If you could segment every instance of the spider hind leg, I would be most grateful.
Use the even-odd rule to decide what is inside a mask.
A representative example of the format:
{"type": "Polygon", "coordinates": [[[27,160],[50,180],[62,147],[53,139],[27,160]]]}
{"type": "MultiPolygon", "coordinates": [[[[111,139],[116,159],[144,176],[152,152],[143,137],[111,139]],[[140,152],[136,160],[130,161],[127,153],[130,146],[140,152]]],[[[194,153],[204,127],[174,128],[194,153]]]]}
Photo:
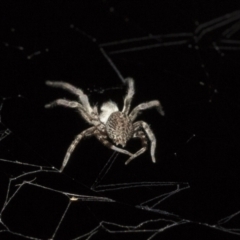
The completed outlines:
{"type": "Polygon", "coordinates": [[[142,111],[153,108],[155,107],[159,113],[163,116],[165,115],[164,111],[161,104],[158,100],[154,100],[144,103],[140,104],[132,110],[132,111],[129,116],[132,122],[133,121],[136,119],[136,118],[141,112],[142,111]]]}
{"type": "Polygon", "coordinates": [[[94,133],[95,137],[105,146],[117,152],[131,156],[134,155],[128,151],[117,147],[110,142],[109,142],[107,138],[108,138],[106,134],[102,131],[96,130],[94,133]]]}

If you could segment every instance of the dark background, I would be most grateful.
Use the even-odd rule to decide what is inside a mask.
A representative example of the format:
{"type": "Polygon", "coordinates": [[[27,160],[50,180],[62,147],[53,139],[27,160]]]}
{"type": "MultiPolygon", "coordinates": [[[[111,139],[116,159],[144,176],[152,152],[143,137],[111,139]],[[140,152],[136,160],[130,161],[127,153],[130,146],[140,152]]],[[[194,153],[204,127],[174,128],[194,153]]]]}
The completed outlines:
{"type": "MultiPolygon", "coordinates": [[[[0,92],[1,101],[0,124],[2,137],[8,128],[11,133],[0,141],[0,178],[1,182],[0,203],[2,208],[0,235],[0,239],[48,239],[56,232],[55,239],[73,239],[89,232],[104,221],[124,226],[135,226],[143,222],[150,223],[141,227],[146,231],[129,233],[126,228],[121,234],[113,227],[113,232],[107,231],[104,227],[100,228],[91,239],[149,239],[154,233],[146,230],[155,229],[160,232],[150,239],[204,239],[208,236],[212,239],[238,239],[240,225],[238,211],[240,211],[239,191],[239,124],[240,30],[227,37],[224,32],[234,26],[240,25],[238,14],[233,21],[231,14],[239,9],[237,1],[123,1],[1,1],[1,69],[0,92]],[[104,102],[110,99],[117,102],[121,110],[126,87],[99,50],[99,44],[157,35],[157,38],[103,47],[123,76],[135,78],[136,94],[133,100],[133,107],[140,103],[155,99],[160,100],[167,114],[163,118],[154,109],[146,111],[138,118],[149,123],[157,139],[156,164],[152,164],[149,150],[125,167],[127,156],[119,154],[100,184],[111,184],[113,191],[90,189],[100,172],[112,155],[112,151],[106,148],[94,138],[83,140],[76,149],[63,173],[58,172],[67,149],[74,136],[90,126],[72,109],[56,108],[49,110],[44,108],[45,104],[58,98],[76,99],[72,95],[62,90],[47,87],[44,82],[49,79],[66,81],[82,89],[89,96],[91,104],[100,106],[104,102]],[[57,231],[57,227],[69,202],[64,192],[82,195],[106,197],[113,199],[114,203],[102,203],[94,200],[89,202],[81,201],[72,202],[57,231]],[[149,210],[140,210],[137,206],[141,203],[159,196],[163,197],[178,187],[186,189],[175,194],[149,210]],[[216,21],[202,34],[195,30],[212,20],[216,21]],[[148,45],[149,49],[132,51],[116,54],[115,51],[143,47],[148,45]],[[219,225],[217,221],[231,215],[235,215],[226,225],[219,225]],[[161,229],[168,225],[170,219],[179,223],[167,230],[161,229]],[[126,189],[116,187],[121,183],[129,183],[130,187],[126,189]],[[161,218],[165,220],[161,223],[153,225],[152,220],[161,218]],[[12,197],[5,209],[4,204],[7,196],[12,197]],[[229,18],[228,23],[213,27],[229,18]],[[134,188],[132,183],[139,183],[140,187],[134,188]],[[155,187],[144,182],[158,183],[155,187]],[[163,44],[158,47],[149,48],[155,44],[163,44]],[[36,185],[26,184],[30,180],[36,185]],[[18,190],[19,184],[25,184],[18,190]]],[[[140,141],[130,141],[126,148],[133,152],[140,148],[140,141]]]]}

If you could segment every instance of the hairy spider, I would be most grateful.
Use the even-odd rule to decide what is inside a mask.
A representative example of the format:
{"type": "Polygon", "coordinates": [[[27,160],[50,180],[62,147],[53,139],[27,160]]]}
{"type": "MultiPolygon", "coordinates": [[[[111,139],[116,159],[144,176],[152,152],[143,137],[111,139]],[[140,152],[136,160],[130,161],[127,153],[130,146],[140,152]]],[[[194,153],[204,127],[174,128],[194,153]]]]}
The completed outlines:
{"type": "Polygon", "coordinates": [[[80,114],[89,124],[93,126],[78,134],[68,149],[62,164],[60,171],[63,171],[68,162],[70,157],[76,146],[83,137],[91,136],[93,135],[105,146],[113,150],[130,156],[130,158],[124,163],[127,164],[147,150],[147,137],[151,143],[151,153],[152,161],[155,162],[155,157],[156,139],[148,124],[143,121],[134,122],[139,113],[143,110],[155,107],[161,115],[165,114],[159,101],[155,100],[140,104],[132,110],[130,114],[129,114],[131,103],[134,93],[134,80],[131,78],[124,79],[128,87],[127,94],[124,99],[124,105],[122,111],[119,110],[116,103],[112,101],[108,101],[101,106],[100,115],[96,106],[92,107],[89,102],[88,96],[84,94],[82,90],[77,88],[70,84],[65,82],[58,82],[46,81],[47,86],[61,88],[70,92],[78,97],[78,101],[71,101],[63,99],[58,99],[44,106],[48,108],[56,106],[61,106],[76,109],[80,114]],[[114,145],[121,145],[123,148],[130,138],[140,138],[142,143],[142,147],[140,150],[133,154],[128,151],[114,145]],[[110,139],[115,144],[112,144],[109,140],[110,139]]]}

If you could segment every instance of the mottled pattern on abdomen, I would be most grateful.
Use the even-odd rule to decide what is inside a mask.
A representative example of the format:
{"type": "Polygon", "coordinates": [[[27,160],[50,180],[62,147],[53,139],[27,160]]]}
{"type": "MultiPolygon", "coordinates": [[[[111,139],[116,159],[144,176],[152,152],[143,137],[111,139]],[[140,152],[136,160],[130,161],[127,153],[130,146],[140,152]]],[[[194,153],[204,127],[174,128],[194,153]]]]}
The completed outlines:
{"type": "Polygon", "coordinates": [[[111,114],[106,123],[106,128],[109,138],[117,145],[119,144],[123,146],[124,147],[129,139],[132,137],[133,131],[133,126],[128,116],[124,115],[123,113],[118,111],[111,114]]]}

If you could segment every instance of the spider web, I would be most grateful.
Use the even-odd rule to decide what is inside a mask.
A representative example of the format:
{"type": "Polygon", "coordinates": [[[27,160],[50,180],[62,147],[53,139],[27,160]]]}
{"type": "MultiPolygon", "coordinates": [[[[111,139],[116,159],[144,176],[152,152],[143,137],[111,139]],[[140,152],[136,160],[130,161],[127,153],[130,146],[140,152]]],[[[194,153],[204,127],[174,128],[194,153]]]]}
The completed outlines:
{"type": "MultiPolygon", "coordinates": [[[[0,206],[0,239],[201,239],[240,239],[239,170],[239,74],[240,26],[240,9],[223,1],[221,7],[217,1],[177,3],[173,0],[158,6],[156,1],[143,1],[139,4],[120,1],[71,2],[55,4],[47,2],[23,4],[13,0],[3,5],[2,44],[2,76],[0,86],[0,175],[1,179],[0,206]],[[103,146],[94,138],[85,139],[77,147],[63,173],[58,171],[68,147],[76,134],[90,126],[73,111],[64,108],[44,109],[46,103],[61,97],[71,99],[75,97],[63,91],[49,88],[44,84],[46,80],[63,80],[81,88],[89,97],[92,104],[100,105],[110,99],[117,102],[121,109],[125,91],[124,79],[129,76],[135,78],[136,92],[131,106],[154,99],[160,100],[167,114],[163,118],[154,110],[144,111],[139,118],[150,124],[157,139],[156,164],[152,164],[149,150],[125,167],[126,156],[115,153],[103,146]]],[[[131,140],[126,148],[133,152],[140,148],[140,142],[131,140]]]]}

